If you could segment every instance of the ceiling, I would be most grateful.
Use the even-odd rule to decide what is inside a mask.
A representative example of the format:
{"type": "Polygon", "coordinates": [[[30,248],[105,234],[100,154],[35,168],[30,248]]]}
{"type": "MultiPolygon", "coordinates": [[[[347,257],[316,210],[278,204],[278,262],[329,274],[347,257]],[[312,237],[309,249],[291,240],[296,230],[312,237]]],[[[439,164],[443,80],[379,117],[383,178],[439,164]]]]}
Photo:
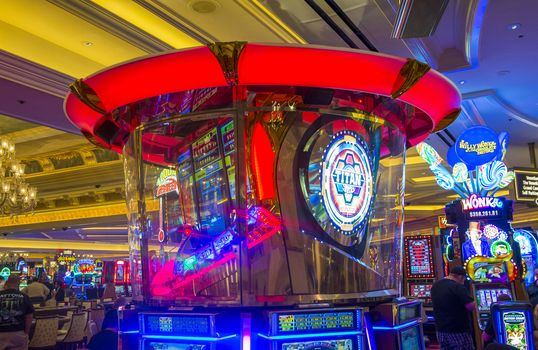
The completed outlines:
{"type": "MultiPolygon", "coordinates": [[[[22,217],[15,223],[9,218],[0,218],[5,247],[24,241],[28,246],[37,240],[51,244],[42,250],[59,249],[67,242],[97,242],[87,248],[103,254],[107,252],[105,242],[126,246],[126,228],[122,158],[91,145],[67,119],[63,111],[63,99],[71,82],[117,63],[151,54],[200,45],[216,41],[240,41],[327,45],[372,50],[422,60],[447,75],[463,93],[463,113],[447,130],[431,136],[427,140],[443,154],[464,129],[472,125],[488,125],[498,132],[508,130],[512,136],[507,161],[510,166],[531,166],[528,143],[538,139],[538,66],[534,62],[538,56],[538,24],[533,17],[538,11],[538,2],[531,0],[508,1],[466,0],[450,0],[433,36],[397,40],[391,37],[398,10],[399,0],[139,0],[5,0],[0,2],[0,133],[16,142],[17,156],[27,163],[28,181],[38,188],[39,206],[35,216],[22,217]]],[[[406,230],[433,227],[446,202],[453,200],[454,196],[439,189],[429,171],[413,149],[408,154],[406,201],[406,230]]],[[[518,204],[515,225],[538,227],[535,210],[518,204]]]]}

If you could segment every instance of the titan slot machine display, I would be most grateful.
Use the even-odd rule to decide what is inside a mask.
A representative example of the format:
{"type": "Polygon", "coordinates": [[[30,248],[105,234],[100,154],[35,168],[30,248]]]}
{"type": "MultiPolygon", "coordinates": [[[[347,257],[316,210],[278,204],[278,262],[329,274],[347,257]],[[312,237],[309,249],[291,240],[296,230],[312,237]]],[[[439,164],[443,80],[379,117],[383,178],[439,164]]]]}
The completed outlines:
{"type": "Polygon", "coordinates": [[[364,309],[355,307],[331,309],[322,308],[302,310],[298,309],[273,311],[267,313],[265,317],[265,329],[256,335],[260,339],[258,345],[260,349],[275,350],[303,350],[307,349],[340,350],[356,350],[369,349],[363,323],[364,309]]]}
{"type": "Polygon", "coordinates": [[[385,303],[377,306],[371,311],[371,315],[376,344],[378,349],[383,350],[399,349],[404,350],[425,350],[423,331],[421,320],[422,314],[422,301],[416,300],[414,301],[406,301],[391,303],[385,303]]]}
{"type": "Polygon", "coordinates": [[[234,349],[262,349],[268,341],[274,349],[361,349],[364,324],[356,313],[359,305],[372,300],[391,300],[399,295],[402,281],[402,240],[405,149],[425,139],[447,116],[459,110],[460,94],[448,80],[416,61],[352,51],[231,42],[162,54],[105,70],[78,83],[66,100],[67,115],[93,140],[123,154],[129,225],[129,240],[132,268],[133,300],[136,307],[123,315],[140,313],[138,330],[121,327],[127,316],[120,321],[122,334],[139,334],[138,347],[161,349],[216,349],[228,346],[234,349]],[[300,319],[302,310],[316,306],[311,327],[296,323],[301,333],[289,342],[256,323],[266,314],[283,310],[300,319]],[[427,79],[418,79],[421,89],[415,89],[406,72],[416,70],[427,79]],[[216,333],[193,334],[186,329],[205,329],[208,322],[213,322],[216,333]],[[86,105],[89,101],[103,101],[102,115],[86,105]],[[175,181],[177,190],[165,193],[158,189],[175,181]],[[422,95],[435,90],[435,99],[422,95]],[[351,325],[346,315],[354,309],[351,325]],[[99,98],[82,97],[91,92],[99,98]],[[128,75],[131,84],[121,83],[128,75]],[[153,322],[143,317],[151,313],[153,322]],[[140,86],[132,86],[140,78],[140,86]]]}
{"type": "Polygon", "coordinates": [[[431,287],[435,279],[433,248],[433,243],[432,236],[420,235],[410,236],[404,238],[405,262],[405,281],[406,295],[414,298],[418,298],[427,303],[431,303],[431,287]]]}
{"type": "Polygon", "coordinates": [[[536,349],[533,334],[534,330],[533,319],[533,313],[531,305],[527,303],[517,302],[499,302],[492,306],[492,320],[497,342],[503,344],[512,346],[519,350],[531,350],[536,349]]]}

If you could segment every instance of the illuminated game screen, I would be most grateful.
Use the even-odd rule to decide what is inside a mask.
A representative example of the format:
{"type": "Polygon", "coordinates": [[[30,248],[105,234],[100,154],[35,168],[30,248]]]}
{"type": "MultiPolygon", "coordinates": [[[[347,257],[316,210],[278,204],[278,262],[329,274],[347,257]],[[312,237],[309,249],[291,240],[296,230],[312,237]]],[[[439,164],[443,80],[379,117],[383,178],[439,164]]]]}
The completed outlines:
{"type": "Polygon", "coordinates": [[[532,330],[530,330],[526,321],[525,313],[520,311],[510,311],[502,314],[502,319],[504,334],[506,340],[506,344],[514,347],[520,350],[530,350],[528,337],[532,334],[532,330]]]}
{"type": "Polygon", "coordinates": [[[276,331],[278,334],[310,333],[308,332],[317,331],[354,330],[358,329],[357,322],[356,310],[341,310],[343,311],[317,312],[278,313],[273,315],[273,320],[276,321],[276,331]]]}
{"type": "Polygon", "coordinates": [[[421,338],[420,330],[418,326],[414,326],[403,330],[400,332],[401,348],[399,349],[406,350],[423,350],[421,338]]]}
{"type": "Polygon", "coordinates": [[[421,304],[419,303],[412,303],[414,304],[406,305],[402,305],[398,307],[398,319],[400,324],[404,323],[411,320],[417,319],[421,317],[420,308],[421,304]]]}
{"type": "Polygon", "coordinates": [[[497,302],[498,296],[502,294],[506,294],[512,297],[512,294],[509,288],[493,288],[491,289],[476,289],[476,300],[478,311],[490,311],[490,307],[492,303],[497,302]]]}
{"type": "Polygon", "coordinates": [[[281,349],[284,350],[353,350],[353,340],[349,339],[340,339],[336,340],[325,340],[309,341],[289,343],[283,343],[281,349]]]}
{"type": "Polygon", "coordinates": [[[186,336],[211,336],[210,316],[204,315],[179,315],[163,314],[159,315],[143,314],[144,329],[144,333],[154,335],[175,335],[180,334],[186,336]]]}
{"type": "Polygon", "coordinates": [[[426,284],[410,283],[409,286],[409,296],[410,296],[418,298],[425,298],[427,299],[431,298],[431,292],[432,284],[426,284]]]}
{"type": "Polygon", "coordinates": [[[434,278],[431,237],[419,236],[417,237],[405,237],[405,246],[407,261],[407,272],[409,278],[434,278]]]}
{"type": "Polygon", "coordinates": [[[172,343],[158,342],[150,342],[145,344],[144,350],[208,350],[210,349],[209,345],[203,344],[172,343]]]}

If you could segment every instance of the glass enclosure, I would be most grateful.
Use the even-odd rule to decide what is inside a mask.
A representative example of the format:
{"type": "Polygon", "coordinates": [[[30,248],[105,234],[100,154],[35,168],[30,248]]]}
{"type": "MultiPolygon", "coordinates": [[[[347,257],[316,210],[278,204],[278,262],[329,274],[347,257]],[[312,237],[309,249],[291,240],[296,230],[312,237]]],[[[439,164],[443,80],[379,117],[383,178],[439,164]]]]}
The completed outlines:
{"type": "Polygon", "coordinates": [[[160,96],[115,110],[115,119],[127,123],[135,119],[142,123],[124,146],[127,198],[130,214],[131,276],[134,298],[152,304],[207,305],[216,303],[235,305],[261,305],[267,302],[290,304],[320,300],[340,302],[400,294],[406,124],[418,110],[392,99],[355,92],[341,91],[326,92],[314,89],[260,86],[253,88],[232,87],[196,90],[160,96]]]}

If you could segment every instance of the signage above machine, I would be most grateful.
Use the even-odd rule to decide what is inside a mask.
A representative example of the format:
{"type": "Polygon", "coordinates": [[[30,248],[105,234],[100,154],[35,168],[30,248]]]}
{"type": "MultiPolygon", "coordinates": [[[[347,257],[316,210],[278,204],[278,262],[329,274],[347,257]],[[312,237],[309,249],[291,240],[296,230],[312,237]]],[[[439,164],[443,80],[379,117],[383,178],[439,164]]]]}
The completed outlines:
{"type": "Polygon", "coordinates": [[[515,177],[515,191],[516,201],[527,202],[531,202],[538,206],[538,169],[529,169],[517,168],[514,169],[515,177]]]}
{"type": "Polygon", "coordinates": [[[474,167],[485,164],[497,158],[501,148],[499,142],[499,137],[494,131],[486,127],[478,126],[465,130],[457,139],[455,145],[455,150],[458,157],[466,164],[471,167],[474,167]]]}
{"type": "Polygon", "coordinates": [[[160,174],[158,179],[156,183],[157,190],[156,191],[156,196],[158,197],[171,192],[177,192],[178,190],[176,172],[174,169],[165,168],[160,174]]]}
{"type": "Polygon", "coordinates": [[[368,156],[368,147],[359,135],[350,131],[343,131],[336,134],[326,149],[321,170],[322,195],[324,207],[333,225],[344,234],[351,235],[357,231],[368,215],[373,195],[373,182],[372,171],[368,156]]]}

